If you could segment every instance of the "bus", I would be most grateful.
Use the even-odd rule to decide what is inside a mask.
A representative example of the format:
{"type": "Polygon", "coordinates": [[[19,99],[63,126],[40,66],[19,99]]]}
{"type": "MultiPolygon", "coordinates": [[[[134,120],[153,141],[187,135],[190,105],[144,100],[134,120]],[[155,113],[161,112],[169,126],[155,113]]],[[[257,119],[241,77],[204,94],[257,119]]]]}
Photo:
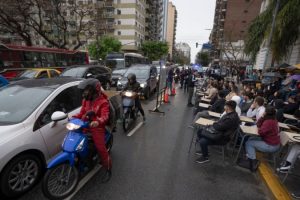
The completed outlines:
{"type": "Polygon", "coordinates": [[[87,52],[79,51],[74,51],[62,49],[48,48],[35,47],[29,46],[23,46],[7,44],[0,44],[0,72],[3,76],[7,77],[9,72],[9,76],[13,76],[20,72],[24,68],[42,68],[47,67],[56,68],[60,68],[62,69],[67,66],[74,65],[89,64],[89,60],[87,52]]]}
{"type": "Polygon", "coordinates": [[[148,64],[150,63],[148,59],[140,54],[134,53],[110,53],[106,56],[105,65],[113,70],[115,70],[127,68],[135,64],[148,64]]]}

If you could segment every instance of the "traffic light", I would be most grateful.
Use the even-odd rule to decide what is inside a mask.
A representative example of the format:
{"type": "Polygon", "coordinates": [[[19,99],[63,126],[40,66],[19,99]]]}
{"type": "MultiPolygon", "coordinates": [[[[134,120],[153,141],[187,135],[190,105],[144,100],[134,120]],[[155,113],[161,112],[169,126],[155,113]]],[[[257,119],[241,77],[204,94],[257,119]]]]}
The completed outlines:
{"type": "Polygon", "coordinates": [[[198,44],[199,45],[197,41],[196,43],[196,48],[198,48],[198,44]]]}

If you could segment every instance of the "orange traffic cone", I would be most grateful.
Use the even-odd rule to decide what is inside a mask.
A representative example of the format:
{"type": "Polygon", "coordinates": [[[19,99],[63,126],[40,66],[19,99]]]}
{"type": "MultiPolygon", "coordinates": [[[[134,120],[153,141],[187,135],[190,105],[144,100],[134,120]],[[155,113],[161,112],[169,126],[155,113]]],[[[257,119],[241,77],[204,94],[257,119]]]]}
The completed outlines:
{"type": "Polygon", "coordinates": [[[176,93],[175,84],[173,80],[172,87],[172,92],[171,93],[172,95],[176,95],[176,93]]]}
{"type": "Polygon", "coordinates": [[[169,98],[168,92],[168,88],[165,89],[164,99],[164,103],[169,103],[168,97],[169,98]]]}

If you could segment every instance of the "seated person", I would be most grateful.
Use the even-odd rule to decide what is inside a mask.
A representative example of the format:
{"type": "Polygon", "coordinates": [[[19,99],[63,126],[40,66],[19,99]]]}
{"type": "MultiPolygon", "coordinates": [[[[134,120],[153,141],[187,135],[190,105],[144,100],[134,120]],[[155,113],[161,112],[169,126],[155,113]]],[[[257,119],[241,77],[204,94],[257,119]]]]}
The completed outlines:
{"type": "Polygon", "coordinates": [[[216,122],[212,125],[215,130],[222,133],[222,137],[218,140],[212,140],[208,138],[201,135],[202,130],[200,129],[198,132],[198,140],[201,148],[201,152],[196,152],[196,154],[202,156],[195,161],[198,163],[204,163],[209,161],[208,154],[208,146],[211,145],[221,145],[225,144],[230,141],[231,134],[239,127],[240,121],[239,117],[235,111],[236,103],[233,101],[227,101],[224,108],[226,113],[224,116],[223,116],[216,122]]]}
{"type": "Polygon", "coordinates": [[[206,98],[208,99],[212,99],[213,97],[217,95],[218,91],[217,86],[217,84],[213,82],[211,85],[208,95],[206,98]]]}
{"type": "Polygon", "coordinates": [[[246,115],[248,117],[253,118],[255,117],[257,122],[261,117],[262,117],[265,112],[264,102],[264,98],[260,96],[257,96],[254,101],[252,105],[250,107],[246,115]]]}
{"type": "Polygon", "coordinates": [[[234,85],[232,85],[230,89],[231,90],[229,94],[227,95],[225,99],[227,100],[225,101],[227,101],[231,100],[233,96],[238,96],[238,87],[234,85]]]}
{"type": "Polygon", "coordinates": [[[245,92],[243,96],[243,100],[240,105],[241,110],[241,114],[244,115],[246,115],[253,102],[253,94],[250,92],[245,92]]]}
{"type": "Polygon", "coordinates": [[[288,104],[284,106],[283,111],[284,113],[289,114],[293,114],[299,107],[298,103],[296,101],[296,96],[290,96],[288,99],[288,104]]]}
{"type": "Polygon", "coordinates": [[[284,120],[284,116],[283,113],[284,115],[283,111],[284,105],[284,101],[281,99],[276,99],[274,102],[275,107],[276,111],[276,118],[278,122],[282,122],[283,124],[284,120]]]}
{"type": "Polygon", "coordinates": [[[289,152],[285,162],[283,164],[279,169],[280,172],[287,172],[289,170],[296,160],[300,155],[300,144],[294,144],[289,152]]]}
{"type": "Polygon", "coordinates": [[[241,107],[240,109],[239,105],[241,101],[241,100],[240,96],[233,96],[231,99],[231,100],[236,102],[237,106],[236,104],[236,109],[235,109],[239,117],[240,115],[241,117],[241,107]]]}
{"type": "MultiPolygon", "coordinates": [[[[213,112],[222,113],[223,113],[224,109],[225,101],[225,93],[223,91],[219,91],[218,95],[218,99],[215,102],[210,108],[209,110],[213,112]]],[[[207,110],[203,111],[198,112],[194,118],[194,123],[201,117],[206,118],[210,118],[210,115],[209,115],[207,110]]]]}
{"type": "Polygon", "coordinates": [[[256,170],[258,166],[258,160],[256,160],[256,150],[260,151],[261,152],[272,153],[278,151],[280,147],[280,143],[279,128],[278,123],[276,119],[276,112],[275,108],[270,106],[266,108],[264,113],[262,117],[258,120],[257,124],[259,137],[250,137],[246,143],[245,145],[246,153],[247,159],[248,157],[249,168],[252,172],[256,171],[256,170]]]}

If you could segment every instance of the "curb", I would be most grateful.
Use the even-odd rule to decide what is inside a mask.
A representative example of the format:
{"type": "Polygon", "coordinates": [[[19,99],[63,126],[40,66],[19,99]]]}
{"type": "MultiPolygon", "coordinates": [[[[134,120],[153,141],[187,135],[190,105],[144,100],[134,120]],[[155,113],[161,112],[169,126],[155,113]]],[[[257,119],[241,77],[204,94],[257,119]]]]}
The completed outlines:
{"type": "Polygon", "coordinates": [[[292,198],[286,187],[285,187],[274,173],[274,172],[272,169],[266,162],[262,161],[260,165],[258,170],[259,174],[267,187],[271,193],[273,197],[273,199],[284,200],[292,200],[292,198]]]}

